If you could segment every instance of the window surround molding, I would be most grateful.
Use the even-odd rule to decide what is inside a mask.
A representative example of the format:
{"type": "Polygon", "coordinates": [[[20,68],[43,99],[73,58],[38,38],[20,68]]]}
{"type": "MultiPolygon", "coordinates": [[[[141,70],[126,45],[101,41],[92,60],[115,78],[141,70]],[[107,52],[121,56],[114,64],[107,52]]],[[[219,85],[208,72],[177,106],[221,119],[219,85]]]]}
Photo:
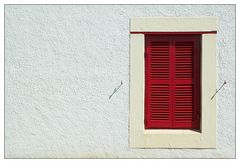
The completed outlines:
{"type": "Polygon", "coordinates": [[[212,95],[216,92],[216,41],[217,21],[217,17],[188,17],[184,18],[180,17],[171,17],[163,18],[155,17],[153,18],[132,18],[130,25],[130,101],[130,147],[137,148],[216,148],[216,97],[211,100],[212,95]],[[149,33],[153,34],[156,33],[180,33],[189,34],[198,33],[202,35],[201,46],[201,103],[201,132],[190,130],[152,129],[145,129],[144,124],[145,76],[144,56],[145,50],[145,41],[144,34],[149,33]]]}

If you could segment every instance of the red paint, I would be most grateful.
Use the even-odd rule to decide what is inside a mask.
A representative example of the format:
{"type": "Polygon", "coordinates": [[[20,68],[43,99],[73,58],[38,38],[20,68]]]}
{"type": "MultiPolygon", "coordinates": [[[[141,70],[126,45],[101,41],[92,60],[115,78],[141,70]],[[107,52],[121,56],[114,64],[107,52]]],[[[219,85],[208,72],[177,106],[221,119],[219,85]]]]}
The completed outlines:
{"type": "Polygon", "coordinates": [[[201,35],[145,35],[145,87],[145,128],[148,129],[200,129],[200,65],[201,35]]]}
{"type": "Polygon", "coordinates": [[[130,34],[138,34],[153,35],[193,35],[208,34],[217,34],[217,31],[205,31],[199,32],[201,31],[197,32],[146,32],[143,31],[139,32],[130,32],[130,34]]]}

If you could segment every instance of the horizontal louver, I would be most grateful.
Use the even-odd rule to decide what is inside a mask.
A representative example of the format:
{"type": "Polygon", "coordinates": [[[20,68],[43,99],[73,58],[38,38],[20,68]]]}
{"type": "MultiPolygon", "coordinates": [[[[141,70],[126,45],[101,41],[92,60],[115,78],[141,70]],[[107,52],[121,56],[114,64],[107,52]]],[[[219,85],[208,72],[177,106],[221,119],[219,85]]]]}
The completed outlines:
{"type": "Polygon", "coordinates": [[[169,104],[169,99],[170,97],[169,92],[170,94],[169,85],[167,84],[151,84],[150,89],[150,97],[150,116],[151,120],[169,120],[170,115],[169,104]]]}
{"type": "Polygon", "coordinates": [[[193,76],[193,56],[193,42],[176,42],[175,45],[175,78],[178,79],[190,78],[190,80],[193,76]]]}
{"type": "Polygon", "coordinates": [[[175,117],[174,117],[176,122],[191,122],[193,119],[193,92],[192,85],[182,84],[176,84],[174,91],[175,91],[175,109],[175,117]]]}
{"type": "Polygon", "coordinates": [[[150,70],[151,79],[169,79],[169,47],[169,42],[151,42],[151,46],[150,44],[148,51],[149,49],[151,59],[150,70]]]}

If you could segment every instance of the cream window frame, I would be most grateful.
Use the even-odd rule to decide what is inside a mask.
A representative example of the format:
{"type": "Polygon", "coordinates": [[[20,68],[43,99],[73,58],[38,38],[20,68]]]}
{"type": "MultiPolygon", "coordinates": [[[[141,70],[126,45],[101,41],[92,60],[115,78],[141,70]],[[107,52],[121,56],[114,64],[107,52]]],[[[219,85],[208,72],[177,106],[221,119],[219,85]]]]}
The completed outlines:
{"type": "Polygon", "coordinates": [[[216,34],[210,32],[213,31],[217,31],[217,19],[214,17],[199,17],[197,18],[135,18],[131,19],[130,32],[138,34],[130,34],[130,147],[137,148],[216,148],[216,105],[217,97],[210,99],[216,90],[216,34]],[[189,130],[151,129],[144,129],[144,109],[145,73],[144,58],[145,40],[144,36],[141,32],[207,32],[202,34],[201,61],[201,125],[201,132],[189,130]]]}

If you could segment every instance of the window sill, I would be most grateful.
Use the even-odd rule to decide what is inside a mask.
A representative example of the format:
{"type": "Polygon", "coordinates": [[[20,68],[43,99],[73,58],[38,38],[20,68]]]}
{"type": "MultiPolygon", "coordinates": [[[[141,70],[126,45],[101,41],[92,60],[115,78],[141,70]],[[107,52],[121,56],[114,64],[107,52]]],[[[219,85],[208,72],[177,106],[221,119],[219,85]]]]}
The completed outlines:
{"type": "Polygon", "coordinates": [[[216,146],[215,138],[213,137],[210,138],[208,134],[195,131],[191,130],[173,130],[169,129],[155,130],[145,130],[144,128],[144,130],[135,133],[131,135],[130,140],[130,146],[133,148],[195,148],[193,149],[202,148],[215,148],[216,146]]]}

